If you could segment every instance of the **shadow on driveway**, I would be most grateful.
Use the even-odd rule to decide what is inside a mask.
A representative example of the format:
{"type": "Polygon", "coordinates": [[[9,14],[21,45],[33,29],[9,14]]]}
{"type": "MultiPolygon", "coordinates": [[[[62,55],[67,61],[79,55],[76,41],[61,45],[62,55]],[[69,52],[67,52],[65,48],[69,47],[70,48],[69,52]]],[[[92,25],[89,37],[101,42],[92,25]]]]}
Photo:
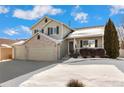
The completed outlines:
{"type": "Polygon", "coordinates": [[[56,63],[57,62],[40,62],[26,61],[19,61],[15,60],[17,61],[13,60],[15,61],[5,62],[1,62],[0,65],[0,83],[2,83],[9,80],[17,77],[28,73],[42,68],[56,63]]]}

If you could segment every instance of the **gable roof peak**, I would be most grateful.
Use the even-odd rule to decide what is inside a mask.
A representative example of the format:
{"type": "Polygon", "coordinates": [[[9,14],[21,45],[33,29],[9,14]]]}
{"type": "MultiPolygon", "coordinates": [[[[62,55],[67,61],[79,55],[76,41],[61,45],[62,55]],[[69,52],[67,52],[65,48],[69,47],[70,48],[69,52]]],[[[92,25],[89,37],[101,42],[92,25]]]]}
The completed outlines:
{"type": "Polygon", "coordinates": [[[40,19],[37,23],[32,26],[31,29],[41,22],[43,19],[47,18],[51,20],[61,24],[72,30],[74,30],[67,25],[62,22],[59,21],[54,19],[47,16],[44,16],[44,17],[40,19]]]}

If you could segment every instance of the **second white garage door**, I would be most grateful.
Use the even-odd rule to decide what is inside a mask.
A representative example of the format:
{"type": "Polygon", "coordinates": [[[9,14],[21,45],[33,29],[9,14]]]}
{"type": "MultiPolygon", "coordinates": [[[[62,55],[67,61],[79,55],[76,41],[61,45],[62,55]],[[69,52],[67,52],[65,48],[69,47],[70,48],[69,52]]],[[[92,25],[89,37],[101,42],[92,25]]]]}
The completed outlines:
{"type": "Polygon", "coordinates": [[[57,56],[56,47],[45,47],[41,48],[31,47],[33,48],[29,48],[28,53],[28,60],[32,60],[41,61],[56,61],[57,60],[57,56]]]}

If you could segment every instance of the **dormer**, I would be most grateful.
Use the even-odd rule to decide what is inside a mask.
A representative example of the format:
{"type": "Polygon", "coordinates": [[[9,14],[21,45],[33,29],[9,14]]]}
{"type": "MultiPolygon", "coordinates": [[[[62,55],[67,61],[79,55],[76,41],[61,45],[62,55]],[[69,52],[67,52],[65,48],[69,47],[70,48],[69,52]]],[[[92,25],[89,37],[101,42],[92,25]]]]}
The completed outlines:
{"type": "Polygon", "coordinates": [[[62,39],[66,36],[71,32],[72,32],[72,29],[71,29],[66,25],[61,22],[57,21],[46,16],[43,18],[35,24],[33,25],[31,29],[32,31],[32,33],[33,35],[37,33],[38,32],[40,32],[51,37],[55,39],[62,39]]]}

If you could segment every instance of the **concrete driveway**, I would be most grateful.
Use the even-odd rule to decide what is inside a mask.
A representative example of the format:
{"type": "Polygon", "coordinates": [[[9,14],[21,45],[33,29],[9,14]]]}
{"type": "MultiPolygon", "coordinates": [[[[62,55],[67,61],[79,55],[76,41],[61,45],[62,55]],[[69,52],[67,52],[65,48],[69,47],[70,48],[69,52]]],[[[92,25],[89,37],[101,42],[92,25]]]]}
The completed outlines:
{"type": "Polygon", "coordinates": [[[34,71],[45,67],[51,65],[55,63],[53,62],[40,62],[26,61],[11,61],[7,62],[1,62],[0,65],[0,84],[9,80],[28,73],[30,72],[33,72],[34,71]]]}
{"type": "Polygon", "coordinates": [[[70,58],[70,59],[63,62],[64,63],[59,64],[52,68],[34,75],[19,85],[19,86],[24,87],[65,87],[68,81],[72,79],[77,79],[82,82],[87,86],[85,87],[124,87],[124,60],[122,59],[114,59],[100,58],[96,58],[78,59],[80,58],[76,59],[70,58]]]}

